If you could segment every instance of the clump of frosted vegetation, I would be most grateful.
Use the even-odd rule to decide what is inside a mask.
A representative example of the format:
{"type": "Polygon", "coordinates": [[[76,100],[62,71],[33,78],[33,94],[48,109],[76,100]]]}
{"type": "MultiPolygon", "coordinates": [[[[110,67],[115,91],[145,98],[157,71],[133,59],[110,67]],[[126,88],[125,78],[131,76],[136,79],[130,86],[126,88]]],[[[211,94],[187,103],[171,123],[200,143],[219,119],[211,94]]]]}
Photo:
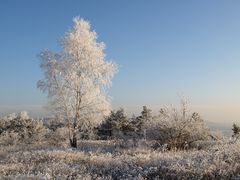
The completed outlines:
{"type": "Polygon", "coordinates": [[[28,113],[24,111],[16,115],[15,113],[14,113],[2,118],[0,121],[0,143],[8,145],[9,144],[15,144],[19,142],[27,143],[40,142],[43,140],[48,131],[41,120],[35,120],[29,117],[28,113]]]}
{"type": "Polygon", "coordinates": [[[146,133],[146,138],[150,140],[156,140],[158,144],[165,144],[169,148],[188,148],[192,144],[197,141],[208,140],[210,136],[210,132],[204,121],[199,114],[195,112],[191,113],[190,112],[187,107],[187,103],[182,100],[181,102],[181,106],[180,110],[176,108],[162,108],[157,116],[151,118],[145,123],[146,133]]]}

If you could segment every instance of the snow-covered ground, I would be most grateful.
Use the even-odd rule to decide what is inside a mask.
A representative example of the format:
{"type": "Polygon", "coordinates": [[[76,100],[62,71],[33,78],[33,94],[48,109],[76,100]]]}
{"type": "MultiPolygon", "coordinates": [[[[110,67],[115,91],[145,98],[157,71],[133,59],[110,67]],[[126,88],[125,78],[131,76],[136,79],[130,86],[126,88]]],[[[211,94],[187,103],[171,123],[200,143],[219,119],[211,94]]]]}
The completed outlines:
{"type": "Polygon", "coordinates": [[[227,141],[209,144],[199,150],[195,149],[177,151],[155,150],[140,143],[137,147],[132,147],[131,144],[114,141],[82,141],[79,145],[78,149],[73,150],[69,148],[67,143],[59,146],[51,146],[45,143],[39,144],[0,146],[0,179],[158,179],[156,178],[165,179],[240,179],[240,141],[227,141]]]}

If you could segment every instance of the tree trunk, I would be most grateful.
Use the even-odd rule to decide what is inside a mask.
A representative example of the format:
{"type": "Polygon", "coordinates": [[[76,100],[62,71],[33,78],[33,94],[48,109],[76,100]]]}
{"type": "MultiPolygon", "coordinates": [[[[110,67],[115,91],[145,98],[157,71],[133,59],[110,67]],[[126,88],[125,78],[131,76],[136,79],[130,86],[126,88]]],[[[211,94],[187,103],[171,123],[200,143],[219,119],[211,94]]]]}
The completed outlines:
{"type": "Polygon", "coordinates": [[[77,148],[77,124],[78,114],[77,114],[75,119],[74,120],[73,126],[72,139],[70,137],[70,143],[71,147],[76,148],[77,148]]]}
{"type": "Polygon", "coordinates": [[[76,134],[74,131],[73,134],[72,139],[70,139],[70,146],[74,148],[77,148],[77,141],[76,134]]]}
{"type": "Polygon", "coordinates": [[[70,138],[70,143],[71,147],[76,148],[77,148],[77,136],[76,127],[76,123],[74,123],[74,129],[72,134],[72,138],[70,138]]]}

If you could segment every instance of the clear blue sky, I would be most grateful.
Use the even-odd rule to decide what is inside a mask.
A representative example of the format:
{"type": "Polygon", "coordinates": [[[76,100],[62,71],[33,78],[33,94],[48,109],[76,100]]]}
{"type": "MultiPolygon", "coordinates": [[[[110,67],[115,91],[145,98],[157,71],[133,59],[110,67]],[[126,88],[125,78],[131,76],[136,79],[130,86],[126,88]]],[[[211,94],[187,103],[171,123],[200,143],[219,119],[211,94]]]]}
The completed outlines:
{"type": "Polygon", "coordinates": [[[164,1],[156,0],[131,0],[111,1],[87,0],[83,1],[77,0],[68,1],[54,0],[49,1],[45,0],[38,1],[26,0],[16,1],[7,0],[1,1],[0,10],[0,114],[27,109],[32,115],[39,115],[43,113],[42,107],[46,102],[46,97],[36,87],[36,82],[43,77],[39,67],[39,62],[36,55],[43,49],[47,48],[54,51],[60,50],[57,42],[71,26],[73,16],[79,16],[90,21],[92,27],[98,34],[100,40],[106,43],[106,50],[107,58],[115,60],[120,66],[119,72],[114,79],[113,86],[110,91],[114,108],[125,107],[130,112],[140,112],[142,105],[147,105],[155,110],[159,109],[163,104],[177,104],[181,95],[188,98],[192,109],[200,112],[208,121],[223,122],[240,122],[240,10],[240,1],[202,0],[203,1],[171,0],[164,1]]]}

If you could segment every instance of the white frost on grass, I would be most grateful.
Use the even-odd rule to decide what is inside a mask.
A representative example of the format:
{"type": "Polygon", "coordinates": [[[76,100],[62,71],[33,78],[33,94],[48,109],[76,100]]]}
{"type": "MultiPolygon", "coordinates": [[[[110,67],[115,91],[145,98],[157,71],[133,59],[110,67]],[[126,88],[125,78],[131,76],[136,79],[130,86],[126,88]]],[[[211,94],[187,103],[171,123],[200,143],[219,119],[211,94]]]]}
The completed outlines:
{"type": "MultiPolygon", "coordinates": [[[[207,178],[211,179],[220,178],[232,178],[237,176],[240,171],[240,141],[232,142],[228,141],[223,143],[215,145],[209,149],[201,150],[175,151],[167,151],[163,152],[158,150],[153,150],[149,148],[138,148],[122,149],[122,151],[115,152],[99,151],[92,149],[94,151],[84,151],[83,149],[73,150],[65,148],[52,148],[41,146],[38,147],[20,150],[21,147],[17,150],[10,146],[8,147],[1,147],[0,155],[1,159],[0,168],[1,177],[31,177],[47,179],[57,178],[58,179],[64,179],[72,177],[74,179],[109,179],[120,178],[127,179],[156,178],[175,178],[196,179],[207,178]]],[[[86,141],[82,143],[91,146],[95,144],[98,145],[107,143],[103,141],[86,141]]],[[[102,146],[102,148],[111,148],[112,141],[106,141],[109,143],[109,147],[102,146]]]]}

